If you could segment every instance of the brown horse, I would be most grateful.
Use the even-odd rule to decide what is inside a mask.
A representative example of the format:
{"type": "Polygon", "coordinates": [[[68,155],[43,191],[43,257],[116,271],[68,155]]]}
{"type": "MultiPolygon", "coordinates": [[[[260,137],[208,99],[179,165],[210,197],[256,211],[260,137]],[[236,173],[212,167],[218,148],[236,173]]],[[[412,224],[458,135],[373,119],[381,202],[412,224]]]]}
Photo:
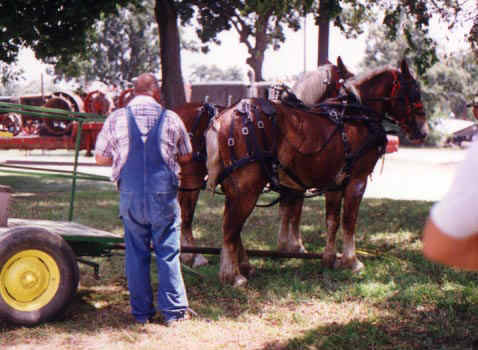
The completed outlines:
{"type": "MultiPolygon", "coordinates": [[[[189,163],[182,166],[180,175],[181,185],[178,197],[181,209],[181,216],[182,220],[181,227],[181,245],[193,247],[195,244],[192,232],[192,225],[196,204],[199,196],[200,190],[204,188],[204,179],[207,174],[206,161],[206,156],[205,133],[210,121],[222,107],[215,106],[211,104],[195,103],[187,103],[174,109],[183,121],[190,136],[194,154],[193,160],[189,163]]],[[[207,260],[202,254],[196,254],[182,253],[181,258],[182,262],[195,267],[207,264],[207,260]]]]}
{"type": "Polygon", "coordinates": [[[327,243],[323,254],[324,265],[332,267],[342,266],[356,271],[364,267],[355,254],[355,228],[360,204],[367,185],[367,180],[378,160],[385,153],[386,135],[381,122],[388,116],[415,142],[423,142],[428,132],[418,84],[409,71],[407,63],[403,59],[400,69],[386,67],[357,78],[350,78],[343,87],[362,104],[352,103],[345,104],[336,99],[328,100],[311,111],[290,106],[289,98],[284,98],[279,101],[269,102],[258,99],[243,100],[222,112],[220,118],[216,118],[207,132],[208,172],[208,188],[213,190],[219,181],[226,196],[223,226],[223,243],[219,276],[222,281],[238,286],[245,284],[251,269],[240,235],[244,222],[251,213],[266,183],[274,181],[274,168],[278,169],[279,187],[317,188],[326,195],[326,205],[327,243]],[[336,235],[339,225],[342,203],[343,253],[341,260],[336,259],[336,235]],[[249,135],[256,135],[253,143],[249,135]],[[259,145],[254,149],[251,144],[259,145]]]}
{"type": "MultiPolygon", "coordinates": [[[[338,96],[344,82],[353,75],[345,66],[339,55],[336,66],[330,63],[320,66],[315,70],[307,73],[293,85],[292,91],[306,106],[313,106],[328,98],[334,97],[338,96]]],[[[303,242],[300,230],[300,222],[304,198],[302,193],[298,193],[295,191],[284,191],[279,206],[279,213],[281,221],[280,228],[278,234],[278,250],[286,252],[306,252],[303,242]]]]}

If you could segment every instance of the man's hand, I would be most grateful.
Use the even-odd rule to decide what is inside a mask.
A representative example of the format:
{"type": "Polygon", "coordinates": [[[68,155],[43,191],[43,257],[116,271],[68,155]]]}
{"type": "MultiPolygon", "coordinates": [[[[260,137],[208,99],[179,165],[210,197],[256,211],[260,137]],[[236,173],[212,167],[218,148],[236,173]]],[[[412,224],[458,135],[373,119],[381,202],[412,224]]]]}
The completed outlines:
{"type": "Polygon", "coordinates": [[[192,153],[189,153],[185,155],[178,155],[177,160],[179,164],[179,165],[183,165],[192,161],[193,155],[192,153]]]}
{"type": "Polygon", "coordinates": [[[113,164],[113,158],[109,157],[107,157],[99,155],[95,155],[95,159],[97,164],[100,165],[109,166],[113,164]]]}

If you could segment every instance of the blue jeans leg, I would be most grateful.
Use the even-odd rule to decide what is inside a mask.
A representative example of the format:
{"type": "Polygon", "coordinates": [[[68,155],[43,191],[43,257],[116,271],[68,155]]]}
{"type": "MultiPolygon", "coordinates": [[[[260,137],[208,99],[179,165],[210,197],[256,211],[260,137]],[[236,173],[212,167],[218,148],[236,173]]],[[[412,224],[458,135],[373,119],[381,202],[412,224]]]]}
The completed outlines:
{"type": "Polygon", "coordinates": [[[158,308],[166,321],[173,319],[180,318],[184,313],[188,306],[188,302],[181,270],[179,257],[180,253],[180,216],[178,215],[168,220],[163,221],[163,225],[157,225],[153,227],[153,243],[155,252],[157,259],[157,264],[159,285],[158,290],[158,308]]]}
{"type": "Polygon", "coordinates": [[[133,315],[138,322],[143,322],[152,317],[155,313],[153,302],[153,294],[151,285],[150,274],[151,253],[150,251],[151,233],[149,225],[142,225],[136,222],[129,217],[122,216],[124,226],[126,250],[126,274],[129,292],[130,292],[130,301],[133,315]]]}

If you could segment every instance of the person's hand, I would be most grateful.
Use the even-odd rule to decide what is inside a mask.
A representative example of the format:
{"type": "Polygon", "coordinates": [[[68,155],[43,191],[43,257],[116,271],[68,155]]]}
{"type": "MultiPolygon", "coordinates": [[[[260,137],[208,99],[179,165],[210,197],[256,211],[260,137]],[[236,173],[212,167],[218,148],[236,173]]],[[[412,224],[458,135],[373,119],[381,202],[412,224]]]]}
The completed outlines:
{"type": "Polygon", "coordinates": [[[192,161],[193,159],[193,153],[189,153],[185,155],[178,155],[177,160],[180,165],[183,165],[192,161]]]}
{"type": "Polygon", "coordinates": [[[107,157],[100,155],[96,154],[98,155],[95,155],[95,159],[97,164],[100,165],[109,166],[113,164],[113,158],[107,157]]]}

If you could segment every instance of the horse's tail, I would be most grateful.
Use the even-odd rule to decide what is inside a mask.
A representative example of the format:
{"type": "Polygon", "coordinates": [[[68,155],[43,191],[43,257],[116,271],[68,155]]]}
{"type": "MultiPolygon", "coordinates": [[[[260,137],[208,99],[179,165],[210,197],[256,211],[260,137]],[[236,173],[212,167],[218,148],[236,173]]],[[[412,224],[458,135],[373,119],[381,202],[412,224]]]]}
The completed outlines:
{"type": "Polygon", "coordinates": [[[214,192],[215,188],[217,184],[216,182],[219,175],[223,169],[222,162],[220,156],[218,138],[219,134],[220,122],[216,117],[212,122],[206,133],[207,162],[208,179],[207,182],[207,189],[214,192]]]}

